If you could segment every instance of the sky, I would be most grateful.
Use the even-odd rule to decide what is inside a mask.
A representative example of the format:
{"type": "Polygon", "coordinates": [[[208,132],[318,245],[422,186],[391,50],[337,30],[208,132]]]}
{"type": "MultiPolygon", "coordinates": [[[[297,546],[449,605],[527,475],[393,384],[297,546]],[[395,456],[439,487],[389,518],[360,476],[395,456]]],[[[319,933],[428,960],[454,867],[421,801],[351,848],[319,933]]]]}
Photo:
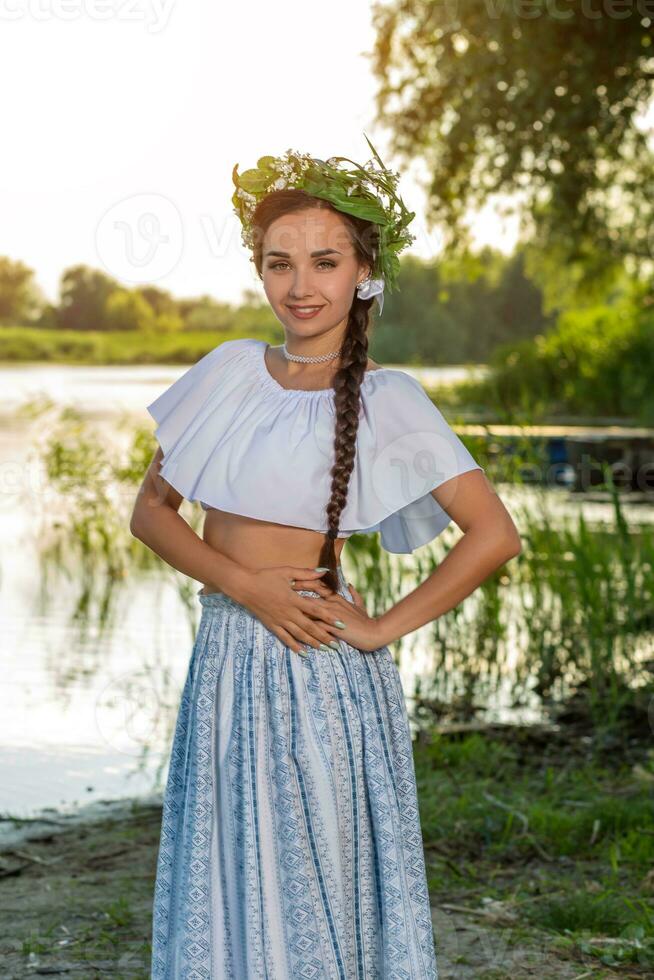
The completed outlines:
{"type": "MultiPolygon", "coordinates": [[[[400,169],[386,151],[390,133],[373,121],[376,85],[367,55],[375,41],[368,0],[333,0],[326,6],[290,0],[281,4],[243,0],[236,4],[131,0],[0,0],[0,78],[3,83],[3,151],[0,172],[0,254],[27,263],[48,300],[56,301],[61,271],[80,262],[101,269],[126,285],[153,284],[180,298],[205,294],[229,302],[239,303],[246,288],[264,296],[248,252],[240,242],[240,225],[232,209],[232,168],[247,169],[262,155],[280,155],[290,148],[322,158],[340,154],[362,163],[370,158],[365,131],[389,168],[400,169]]],[[[420,160],[402,171],[399,190],[407,206],[417,214],[410,228],[417,240],[405,253],[433,259],[440,250],[437,231],[423,225],[424,201],[419,184],[420,160]]],[[[488,211],[475,220],[477,244],[491,243],[508,253],[516,236],[488,211]]]]}

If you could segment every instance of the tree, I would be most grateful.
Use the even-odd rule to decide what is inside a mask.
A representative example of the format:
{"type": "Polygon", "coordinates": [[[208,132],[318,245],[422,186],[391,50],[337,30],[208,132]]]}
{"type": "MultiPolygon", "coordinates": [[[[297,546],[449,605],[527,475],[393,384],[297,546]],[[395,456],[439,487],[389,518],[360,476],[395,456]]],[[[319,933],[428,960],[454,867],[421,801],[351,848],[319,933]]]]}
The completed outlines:
{"type": "Polygon", "coordinates": [[[84,330],[104,330],[109,329],[106,316],[107,301],[111,293],[120,288],[118,283],[98,270],[82,265],[78,265],[65,270],[61,278],[60,293],[61,297],[58,316],[59,324],[63,329],[84,330]]]}
{"type": "Polygon", "coordinates": [[[117,289],[108,296],[106,306],[106,319],[107,329],[114,330],[128,330],[153,329],[156,324],[156,318],[150,305],[138,290],[117,289]]]}
{"type": "Polygon", "coordinates": [[[509,258],[488,246],[476,254],[469,253],[427,262],[408,254],[402,261],[400,289],[385,300],[383,317],[376,319],[371,344],[375,359],[438,365],[486,361],[497,343],[533,337],[545,328],[546,320],[542,311],[542,293],[524,274],[522,251],[509,258]]]}
{"type": "Polygon", "coordinates": [[[169,292],[151,285],[138,287],[136,291],[146,300],[156,315],[160,315],[164,314],[169,316],[178,314],[178,306],[177,302],[169,292]]]}
{"type": "Polygon", "coordinates": [[[233,323],[234,314],[231,305],[220,301],[205,294],[197,298],[181,300],[180,304],[185,330],[229,330],[233,323]]]}
{"type": "Polygon", "coordinates": [[[22,262],[13,260],[5,256],[0,256],[0,324],[7,325],[31,325],[37,320],[40,313],[46,304],[44,296],[34,282],[34,271],[22,262]]]}
{"type": "Polygon", "coordinates": [[[651,104],[654,72],[651,16],[639,13],[644,5],[611,0],[596,4],[577,0],[562,4],[538,0],[518,0],[510,5],[497,0],[433,0],[392,0],[374,7],[376,38],[372,59],[379,86],[377,97],[378,116],[392,131],[391,151],[409,163],[420,156],[429,168],[427,220],[441,225],[448,249],[466,248],[471,240],[464,222],[468,209],[478,209],[494,195],[510,196],[523,219],[522,232],[543,248],[556,247],[560,261],[574,263],[582,286],[585,278],[604,275],[628,258],[634,266],[651,275],[654,204],[654,161],[642,117],[651,104]]]}

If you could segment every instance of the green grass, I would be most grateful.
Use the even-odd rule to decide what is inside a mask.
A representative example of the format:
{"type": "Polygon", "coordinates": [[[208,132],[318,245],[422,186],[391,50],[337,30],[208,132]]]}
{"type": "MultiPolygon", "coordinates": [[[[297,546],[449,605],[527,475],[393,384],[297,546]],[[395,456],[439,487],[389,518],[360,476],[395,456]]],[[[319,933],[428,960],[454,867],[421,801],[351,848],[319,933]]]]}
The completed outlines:
{"type": "Polygon", "coordinates": [[[414,747],[423,833],[429,866],[430,889],[442,901],[479,910],[491,898],[523,928],[540,930],[608,966],[623,962],[654,967],[654,884],[650,878],[654,860],[654,752],[644,744],[629,756],[606,758],[591,751],[586,754],[572,737],[566,749],[565,738],[538,751],[505,735],[446,736],[433,733],[414,747]]]}

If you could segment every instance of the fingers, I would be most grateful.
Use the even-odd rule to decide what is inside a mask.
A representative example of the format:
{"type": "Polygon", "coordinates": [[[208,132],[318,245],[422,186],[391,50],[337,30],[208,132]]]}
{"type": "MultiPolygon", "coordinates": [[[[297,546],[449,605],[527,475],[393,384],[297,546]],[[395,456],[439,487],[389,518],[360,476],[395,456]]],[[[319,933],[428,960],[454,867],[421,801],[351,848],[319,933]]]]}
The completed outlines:
{"type": "Polygon", "coordinates": [[[305,616],[323,622],[329,626],[333,625],[335,620],[339,619],[342,621],[341,610],[346,611],[350,609],[352,604],[339,595],[324,598],[314,599],[310,597],[298,596],[299,602],[298,607],[305,616]]]}
{"type": "Polygon", "coordinates": [[[293,578],[297,580],[304,579],[312,581],[320,579],[329,569],[327,568],[322,568],[318,571],[317,569],[290,565],[288,566],[283,566],[284,573],[290,578],[293,578]]]}
{"type": "Polygon", "coordinates": [[[304,642],[308,642],[313,646],[320,646],[321,643],[329,645],[337,639],[338,635],[342,633],[342,629],[333,625],[333,619],[330,621],[320,621],[305,617],[304,620],[295,624],[294,629],[296,633],[304,642]]]}
{"type": "MultiPolygon", "coordinates": [[[[327,599],[346,604],[346,607],[352,604],[339,593],[335,591],[319,580],[314,580],[311,582],[296,581],[293,586],[296,591],[309,590],[315,591],[321,596],[327,599]]],[[[365,602],[361,594],[356,590],[352,584],[348,582],[347,584],[349,592],[353,600],[353,604],[365,611],[366,607],[365,602]]]]}
{"type": "Polygon", "coordinates": [[[307,653],[292,635],[286,629],[279,627],[275,632],[279,639],[287,646],[300,655],[307,656],[307,653]]]}
{"type": "Polygon", "coordinates": [[[334,641],[334,638],[328,634],[323,638],[316,638],[309,632],[303,629],[297,624],[289,624],[289,628],[278,627],[274,632],[284,644],[300,655],[305,657],[309,655],[308,648],[319,648],[322,642],[328,646],[334,641]]]}
{"type": "Polygon", "coordinates": [[[321,617],[315,619],[299,610],[297,618],[285,621],[285,627],[296,639],[315,647],[319,647],[321,643],[329,645],[342,634],[343,628],[335,625],[338,615],[333,612],[325,620],[321,617]]]}
{"type": "Polygon", "coordinates": [[[310,580],[306,579],[295,579],[294,582],[293,587],[296,591],[303,590],[310,590],[315,591],[324,596],[330,596],[335,594],[334,590],[318,579],[314,579],[310,580]]]}
{"type": "Polygon", "coordinates": [[[315,624],[311,623],[306,629],[299,625],[294,623],[293,631],[297,638],[301,640],[307,647],[319,648],[321,644],[328,646],[337,641],[333,635],[322,629],[316,629],[315,624]]]}
{"type": "Polygon", "coordinates": [[[327,594],[330,590],[323,583],[316,579],[310,580],[302,578],[296,578],[292,580],[293,584],[292,586],[296,591],[303,590],[311,590],[319,592],[321,594],[327,594]]]}
{"type": "Polygon", "coordinates": [[[365,604],[363,598],[357,590],[348,581],[349,590],[353,598],[356,605],[362,608],[365,608],[365,604]]]}

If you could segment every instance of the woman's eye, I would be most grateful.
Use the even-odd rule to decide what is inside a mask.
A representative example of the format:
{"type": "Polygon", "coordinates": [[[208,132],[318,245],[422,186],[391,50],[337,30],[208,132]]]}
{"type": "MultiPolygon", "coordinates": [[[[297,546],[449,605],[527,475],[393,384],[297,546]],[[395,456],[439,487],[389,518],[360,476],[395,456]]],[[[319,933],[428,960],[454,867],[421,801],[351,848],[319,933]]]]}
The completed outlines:
{"type": "MultiPolygon", "coordinates": [[[[336,264],[334,262],[327,260],[323,260],[317,264],[320,266],[326,266],[329,268],[335,268],[336,264]]],[[[288,266],[288,263],[284,262],[276,262],[278,263],[270,264],[269,268],[276,270],[283,266],[288,266]]]]}

